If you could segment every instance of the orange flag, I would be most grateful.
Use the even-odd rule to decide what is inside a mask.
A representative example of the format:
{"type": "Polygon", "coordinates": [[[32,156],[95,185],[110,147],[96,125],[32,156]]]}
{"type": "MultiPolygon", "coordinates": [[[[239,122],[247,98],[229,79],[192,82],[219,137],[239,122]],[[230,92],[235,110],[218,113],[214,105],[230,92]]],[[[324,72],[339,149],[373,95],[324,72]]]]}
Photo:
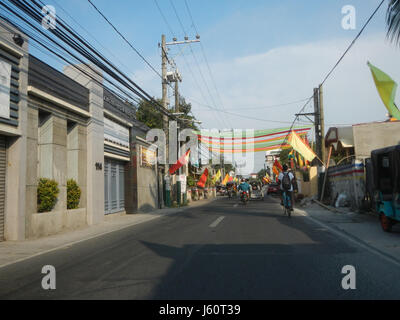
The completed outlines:
{"type": "Polygon", "coordinates": [[[203,188],[205,187],[205,184],[207,180],[208,174],[208,169],[206,168],[203,173],[198,182],[197,181],[197,186],[203,188]]]}
{"type": "Polygon", "coordinates": [[[225,184],[227,183],[229,178],[229,174],[226,174],[225,178],[224,179],[221,184],[223,185],[227,185],[225,184]]]}

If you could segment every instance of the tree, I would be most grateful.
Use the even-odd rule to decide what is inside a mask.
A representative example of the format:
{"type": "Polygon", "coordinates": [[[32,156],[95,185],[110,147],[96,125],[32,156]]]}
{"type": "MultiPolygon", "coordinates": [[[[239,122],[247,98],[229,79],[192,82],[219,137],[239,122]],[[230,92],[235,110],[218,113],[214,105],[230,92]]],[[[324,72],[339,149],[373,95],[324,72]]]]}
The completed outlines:
{"type": "Polygon", "coordinates": [[[391,39],[389,40],[399,43],[400,37],[400,0],[390,0],[388,8],[386,14],[386,21],[388,28],[387,36],[391,39]]]}
{"type": "MultiPolygon", "coordinates": [[[[156,108],[153,103],[143,100],[141,100],[138,105],[136,114],[137,120],[138,120],[145,124],[150,128],[163,128],[163,117],[162,113],[158,110],[156,108]]],[[[157,100],[161,105],[161,100],[157,98],[157,100]]]]}
{"type": "Polygon", "coordinates": [[[181,119],[187,119],[187,121],[183,121],[179,124],[182,129],[186,128],[190,128],[196,130],[200,130],[197,126],[193,121],[197,119],[194,116],[190,115],[192,106],[191,107],[191,103],[187,103],[184,98],[180,96],[179,99],[179,112],[184,114],[178,117],[181,119]]]}
{"type": "MultiPolygon", "coordinates": [[[[138,105],[137,108],[136,116],[138,120],[145,124],[150,128],[163,128],[163,114],[155,107],[154,103],[145,100],[141,100],[138,105]]],[[[191,112],[191,104],[186,102],[184,98],[180,96],[179,108],[179,112],[184,114],[177,117],[180,119],[187,119],[187,121],[179,121],[179,126],[181,130],[187,128],[191,128],[198,131],[198,127],[193,123],[193,120],[196,120],[194,116],[189,115],[191,112]]],[[[161,99],[155,99],[159,104],[163,104],[161,99]]],[[[173,109],[169,109],[168,112],[173,113],[176,111],[173,109]]]]}

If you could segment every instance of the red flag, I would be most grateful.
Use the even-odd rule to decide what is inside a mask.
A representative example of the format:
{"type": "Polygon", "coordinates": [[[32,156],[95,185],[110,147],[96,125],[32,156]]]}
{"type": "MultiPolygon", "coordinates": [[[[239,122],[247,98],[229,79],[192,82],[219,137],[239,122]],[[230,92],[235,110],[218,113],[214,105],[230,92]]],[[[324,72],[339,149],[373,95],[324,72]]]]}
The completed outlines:
{"type": "Polygon", "coordinates": [[[229,182],[233,181],[233,177],[229,177],[228,179],[228,183],[229,182]]]}
{"type": "Polygon", "coordinates": [[[208,175],[208,169],[206,168],[203,173],[198,182],[197,181],[197,186],[203,188],[205,187],[205,185],[208,175]]]}
{"type": "Polygon", "coordinates": [[[177,170],[188,163],[190,150],[188,150],[185,154],[180,157],[176,163],[169,168],[169,173],[172,174],[177,170]]]}
{"type": "Polygon", "coordinates": [[[278,160],[275,160],[274,165],[275,166],[281,170],[279,171],[283,171],[283,167],[282,166],[278,160]]]}

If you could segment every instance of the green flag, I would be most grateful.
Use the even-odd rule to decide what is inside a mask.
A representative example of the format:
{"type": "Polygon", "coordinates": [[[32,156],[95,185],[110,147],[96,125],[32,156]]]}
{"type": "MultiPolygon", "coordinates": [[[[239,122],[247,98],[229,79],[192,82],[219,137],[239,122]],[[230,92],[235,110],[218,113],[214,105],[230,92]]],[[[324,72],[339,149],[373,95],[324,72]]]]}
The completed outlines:
{"type": "Polygon", "coordinates": [[[392,117],[397,118],[395,119],[400,120],[400,112],[394,102],[397,87],[397,83],[393,80],[385,73],[373,65],[369,62],[366,63],[370,68],[376,87],[381,98],[387,109],[392,117]]]}

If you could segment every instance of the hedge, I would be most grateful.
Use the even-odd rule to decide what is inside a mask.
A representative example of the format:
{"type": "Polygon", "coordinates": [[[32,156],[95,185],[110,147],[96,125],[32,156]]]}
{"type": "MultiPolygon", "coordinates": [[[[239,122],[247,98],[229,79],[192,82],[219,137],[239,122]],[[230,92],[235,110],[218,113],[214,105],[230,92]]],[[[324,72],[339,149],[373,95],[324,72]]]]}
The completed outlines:
{"type": "Polygon", "coordinates": [[[51,211],[54,207],[56,203],[59,192],[58,183],[54,180],[46,178],[40,178],[37,190],[37,198],[38,212],[47,212],[51,211]]]}
{"type": "Polygon", "coordinates": [[[78,208],[80,200],[81,194],[81,190],[77,183],[74,179],[69,179],[67,182],[67,209],[74,209],[78,208]]]}

